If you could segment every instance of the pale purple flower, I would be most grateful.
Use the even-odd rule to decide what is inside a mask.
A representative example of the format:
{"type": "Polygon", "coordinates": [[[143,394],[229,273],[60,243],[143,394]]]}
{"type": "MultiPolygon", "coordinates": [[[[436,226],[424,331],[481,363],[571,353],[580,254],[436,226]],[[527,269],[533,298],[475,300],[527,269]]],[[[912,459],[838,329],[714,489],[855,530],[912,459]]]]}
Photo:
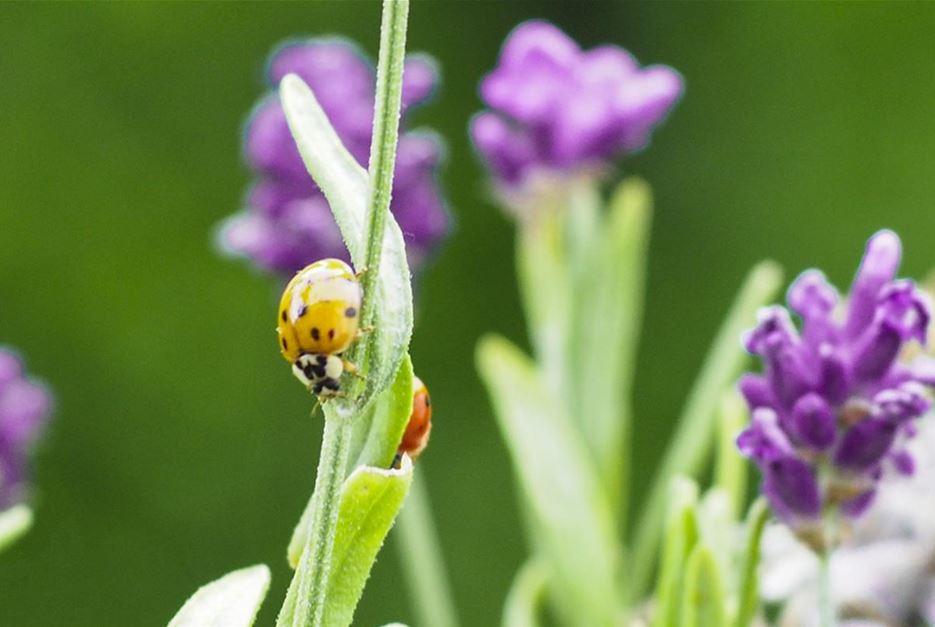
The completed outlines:
{"type": "MultiPolygon", "coordinates": [[[[220,234],[222,245],[232,253],[249,257],[263,269],[289,275],[313,261],[327,257],[350,258],[324,196],[311,179],[296,148],[277,95],[273,92],[260,101],[247,123],[244,140],[244,156],[257,177],[246,198],[246,209],[226,220],[220,234]]],[[[333,38],[294,42],[281,47],[271,57],[266,74],[273,89],[288,72],[298,74],[311,88],[345,146],[361,165],[367,166],[371,140],[375,82],[374,67],[351,42],[333,38]]],[[[403,232],[411,264],[417,265],[447,233],[448,213],[436,181],[444,147],[434,133],[406,131],[400,133],[391,209],[403,232]]],[[[424,55],[410,55],[405,64],[402,100],[404,127],[406,110],[429,99],[439,79],[434,62],[424,55]]]]}
{"type": "Polygon", "coordinates": [[[915,463],[906,445],[916,431],[916,420],[931,408],[929,389],[934,382],[930,360],[921,356],[909,364],[897,359],[908,342],[925,343],[930,315],[926,298],[912,281],[895,279],[900,260],[900,241],[894,232],[882,231],[871,237],[846,303],[818,270],[805,271],[790,287],[787,298],[789,310],[775,305],[760,312],[758,325],[743,338],[746,349],[763,360],[763,374],[745,374],[738,385],[752,411],[751,425],[737,438],[740,451],[758,464],[763,474],[763,490],[777,515],[804,536],[814,533],[824,512],[835,508],[851,519],[860,516],[873,503],[881,477],[891,474],[912,474],[915,463]],[[789,311],[797,315],[801,324],[795,325],[789,311]]]}
{"type": "MultiPolygon", "coordinates": [[[[873,508],[853,524],[851,531],[831,556],[831,591],[833,604],[841,625],[872,625],[877,626],[931,624],[935,621],[935,476],[935,422],[926,420],[919,424],[919,435],[906,445],[917,463],[912,477],[902,477],[895,473],[883,479],[879,489],[879,497],[873,508]]],[[[810,549],[798,542],[787,526],[778,524],[768,527],[764,536],[761,575],[761,591],[765,601],[783,604],[783,616],[777,624],[781,627],[819,627],[817,592],[819,588],[819,559],[810,549]]]]}
{"type": "Polygon", "coordinates": [[[570,174],[587,169],[601,169],[617,156],[639,150],[648,144],[653,128],[663,120],[682,94],[682,77],[670,67],[659,65],[641,67],[632,55],[620,47],[609,45],[583,50],[556,26],[544,21],[534,20],[519,24],[504,42],[497,67],[484,78],[480,87],[481,98],[490,109],[475,116],[470,129],[475,146],[499,182],[506,187],[521,187],[532,176],[570,174]]]}
{"type": "Polygon", "coordinates": [[[19,358],[8,349],[0,348],[0,510],[21,500],[27,485],[27,463],[30,450],[46,423],[51,409],[51,397],[45,387],[26,376],[19,358]]]}

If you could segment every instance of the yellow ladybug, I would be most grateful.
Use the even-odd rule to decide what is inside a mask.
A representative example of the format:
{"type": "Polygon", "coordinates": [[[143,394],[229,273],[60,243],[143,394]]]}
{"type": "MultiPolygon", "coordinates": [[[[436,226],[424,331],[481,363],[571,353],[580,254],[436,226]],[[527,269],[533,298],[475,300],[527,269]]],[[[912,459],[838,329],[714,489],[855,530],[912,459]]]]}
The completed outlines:
{"type": "Polygon", "coordinates": [[[414,460],[420,455],[427,446],[432,426],[431,420],[432,414],[431,400],[426,386],[419,378],[413,376],[413,402],[412,411],[392,466],[398,467],[404,453],[414,460]]]}
{"type": "Polygon", "coordinates": [[[343,261],[336,259],[325,259],[313,263],[297,273],[285,288],[280,304],[277,325],[281,354],[292,365],[294,374],[315,394],[324,397],[334,397],[339,389],[339,378],[345,370],[352,371],[354,367],[339,356],[357,339],[362,290],[354,271],[343,261]]]}

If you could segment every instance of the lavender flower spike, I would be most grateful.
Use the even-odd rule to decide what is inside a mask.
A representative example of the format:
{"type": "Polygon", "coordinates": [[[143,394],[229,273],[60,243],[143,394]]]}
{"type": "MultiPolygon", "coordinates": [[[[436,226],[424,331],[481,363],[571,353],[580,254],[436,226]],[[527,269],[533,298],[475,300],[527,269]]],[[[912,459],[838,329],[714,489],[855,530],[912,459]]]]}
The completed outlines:
{"type": "Polygon", "coordinates": [[[26,470],[28,453],[47,421],[51,408],[51,397],[44,387],[24,375],[21,362],[15,354],[7,349],[0,348],[0,510],[22,500],[25,493],[27,474],[26,470]]]}
{"type": "Polygon", "coordinates": [[[883,476],[912,473],[914,465],[906,444],[916,431],[914,422],[931,408],[930,387],[933,382],[922,370],[898,359],[908,342],[925,343],[930,316],[928,301],[912,281],[895,279],[900,259],[900,240],[894,232],[882,230],[871,238],[845,305],[821,272],[812,269],[802,274],[788,290],[788,305],[802,323],[798,329],[786,309],[776,306],[761,311],[758,325],[744,337],[745,348],[764,362],[763,375],[746,374],[738,385],[753,413],[752,423],[737,439],[741,453],[758,463],[764,476],[763,490],[777,515],[817,549],[834,540],[824,529],[817,539],[814,531],[822,529],[822,512],[837,510],[846,517],[857,518],[871,506],[883,476]]]}
{"type": "MultiPolygon", "coordinates": [[[[278,96],[272,93],[260,101],[247,123],[244,141],[245,159],[258,177],[247,196],[245,210],[227,219],[220,230],[221,245],[229,252],[250,258],[263,269],[289,275],[311,262],[326,257],[350,259],[324,196],[309,177],[290,133],[278,96]]],[[[369,159],[375,91],[374,67],[352,43],[332,38],[289,43],[276,51],[268,64],[268,80],[274,89],[287,73],[297,73],[312,89],[334,128],[350,153],[365,167],[369,159]]],[[[418,266],[448,231],[448,212],[435,180],[444,151],[441,142],[432,133],[403,131],[399,140],[391,209],[404,234],[411,265],[418,266]]],[[[404,69],[402,103],[404,112],[428,99],[438,82],[436,65],[426,56],[410,55],[404,69]]]]}
{"type": "Polygon", "coordinates": [[[537,175],[554,176],[585,170],[601,170],[616,156],[637,151],[648,144],[653,128],[663,120],[683,92],[683,80],[676,71],[666,66],[641,67],[626,50],[609,44],[585,51],[554,25],[543,21],[528,21],[515,28],[504,43],[497,67],[484,78],[480,88],[482,100],[492,110],[480,113],[472,120],[471,135],[477,149],[501,185],[507,187],[521,187],[537,175]]]}

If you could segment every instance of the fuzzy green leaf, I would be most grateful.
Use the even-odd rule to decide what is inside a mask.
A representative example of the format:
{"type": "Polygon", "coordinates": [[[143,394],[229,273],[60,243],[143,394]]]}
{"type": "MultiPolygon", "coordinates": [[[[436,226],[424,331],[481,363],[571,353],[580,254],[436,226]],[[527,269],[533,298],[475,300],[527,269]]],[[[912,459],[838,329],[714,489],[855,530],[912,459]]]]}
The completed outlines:
{"type": "Polygon", "coordinates": [[[740,516],[746,500],[748,465],[737,449],[736,444],[737,436],[747,422],[747,413],[745,405],[738,392],[732,389],[722,395],[719,412],[718,433],[714,472],[715,484],[724,490],[728,496],[732,514],[735,518],[740,516]]]}
{"type": "Polygon", "coordinates": [[[672,477],[678,474],[697,476],[703,469],[712,448],[716,428],[717,406],[725,389],[735,381],[747,359],[740,342],[741,334],[755,324],[756,311],[773,300],[782,280],[781,270],[774,262],[765,261],[755,266],[748,275],[708,353],[701,371],[691,391],[649,493],[648,502],[641,513],[634,543],[632,585],[629,591],[632,599],[639,598],[645,589],[653,568],[664,515],[667,489],[672,477]]]}
{"type": "MultiPolygon", "coordinates": [[[[310,88],[297,75],[289,74],[280,83],[280,95],[291,131],[307,168],[328,201],[356,268],[361,271],[365,266],[368,199],[370,180],[367,173],[348,152],[332,127],[310,88]]],[[[349,414],[369,405],[379,393],[390,385],[407,350],[412,331],[413,318],[410,276],[402,232],[391,214],[386,219],[382,256],[377,284],[375,321],[365,392],[353,409],[339,402],[330,403],[335,409],[349,414]]]]}
{"type": "Polygon", "coordinates": [[[553,575],[551,590],[560,610],[570,623],[590,625],[596,627],[613,624],[617,603],[615,581],[618,563],[619,548],[614,533],[613,518],[595,469],[578,434],[571,425],[562,405],[542,382],[531,360],[505,339],[487,336],[478,345],[477,356],[478,369],[492,399],[497,419],[507,445],[535,527],[540,530],[541,550],[553,575]]]}
{"type": "Polygon", "coordinates": [[[710,548],[703,544],[698,544],[692,552],[688,560],[685,572],[682,609],[680,627],[725,627],[726,619],[724,603],[725,593],[720,570],[710,548]]]}
{"type": "MultiPolygon", "coordinates": [[[[413,395],[412,390],[412,379],[413,375],[411,361],[407,355],[392,386],[386,390],[363,416],[354,422],[346,475],[361,466],[372,466],[380,468],[389,468],[397,450],[411,413],[413,395]]],[[[314,498],[310,498],[294,531],[287,550],[287,559],[293,570],[297,567],[308,538],[309,524],[313,511],[314,498]]]]}
{"type": "Polygon", "coordinates": [[[270,579],[270,571],[266,565],[257,565],[232,572],[198,589],[186,602],[167,627],[248,627],[253,625],[257,613],[268,590],[270,579]]]}
{"type": "Polygon", "coordinates": [[[516,574],[505,603],[502,623],[502,627],[539,627],[541,622],[539,617],[547,589],[548,575],[548,568],[540,561],[534,558],[526,562],[516,574]]]}
{"type": "Polygon", "coordinates": [[[697,517],[698,488],[694,481],[681,477],[676,477],[671,485],[669,509],[661,560],[661,564],[654,596],[655,613],[654,614],[653,627],[669,627],[680,624],[679,618],[685,562],[698,540],[699,528],[697,517]]]}
{"type": "Polygon", "coordinates": [[[520,293],[522,297],[531,339],[538,362],[542,365],[544,379],[551,388],[566,383],[566,369],[569,361],[570,326],[573,300],[571,278],[563,242],[560,215],[554,211],[546,211],[519,231],[517,243],[517,269],[520,293]]]}
{"type": "Polygon", "coordinates": [[[344,627],[351,624],[354,612],[379,551],[396,518],[410,486],[413,468],[408,456],[404,456],[400,469],[389,469],[366,467],[358,467],[348,478],[343,487],[330,576],[323,624],[327,627],[344,627]]]}
{"type": "Polygon", "coordinates": [[[740,585],[738,611],[734,627],[748,627],[752,622],[757,610],[759,602],[759,589],[758,570],[760,558],[760,549],[761,541],[766,522],[769,518],[769,509],[765,501],[761,498],[754,502],[747,515],[746,526],[747,539],[740,585]]]}
{"type": "MultiPolygon", "coordinates": [[[[632,178],[623,182],[613,195],[603,227],[596,231],[588,243],[590,264],[574,279],[577,286],[574,336],[575,366],[568,375],[576,379],[574,399],[576,416],[594,457],[613,510],[625,518],[627,479],[625,475],[627,460],[623,452],[628,450],[631,392],[641,320],[648,244],[652,211],[651,190],[643,180],[632,178]]],[[[575,212],[585,207],[571,207],[575,212]]]]}
{"type": "Polygon", "coordinates": [[[412,412],[413,396],[413,369],[411,360],[406,353],[391,386],[381,394],[368,413],[354,423],[349,462],[348,473],[358,466],[371,466],[387,468],[391,465],[397,451],[412,412]]]}
{"type": "MultiPolygon", "coordinates": [[[[358,602],[377,555],[402,505],[411,483],[413,466],[408,456],[403,456],[400,469],[387,469],[361,466],[355,469],[345,481],[342,487],[335,538],[321,624],[326,627],[344,627],[350,625],[358,602]]],[[[297,613],[297,590],[303,578],[310,577],[316,565],[306,561],[300,561],[277,620],[277,625],[282,627],[295,625],[297,613]]]]}
{"type": "Polygon", "coordinates": [[[31,509],[24,505],[16,505],[4,511],[0,512],[0,551],[3,551],[15,542],[21,537],[31,528],[33,521],[33,514],[31,509]]]}

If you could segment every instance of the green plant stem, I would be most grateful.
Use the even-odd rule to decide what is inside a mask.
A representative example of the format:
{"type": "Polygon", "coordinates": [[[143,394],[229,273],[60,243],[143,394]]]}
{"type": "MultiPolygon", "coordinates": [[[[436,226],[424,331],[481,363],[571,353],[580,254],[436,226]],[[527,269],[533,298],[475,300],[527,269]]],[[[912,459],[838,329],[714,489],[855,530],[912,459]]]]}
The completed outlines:
{"type": "Polygon", "coordinates": [[[306,545],[297,573],[299,577],[295,612],[292,624],[298,627],[319,627],[322,623],[327,593],[341,491],[351,436],[351,423],[345,419],[337,416],[330,416],[326,413],[323,439],[314,492],[314,504],[308,536],[311,541],[306,545]]]}
{"type": "MultiPolygon", "coordinates": [[[[375,99],[374,125],[369,172],[370,184],[366,233],[365,272],[362,279],[363,299],[361,309],[362,326],[366,328],[373,325],[376,311],[377,285],[386,222],[390,204],[396,153],[409,3],[405,0],[384,0],[375,99]]],[[[350,413],[326,411],[324,433],[313,499],[314,507],[309,530],[309,543],[305,548],[297,573],[299,577],[293,625],[305,627],[321,626],[327,600],[328,584],[342,486],[352,432],[351,428],[355,412],[350,413]]],[[[351,358],[366,374],[372,350],[375,334],[369,334],[356,343],[351,352],[351,358]]],[[[362,389],[359,384],[350,399],[358,398],[362,389]]]]}
{"type": "Polygon", "coordinates": [[[831,551],[824,551],[819,556],[820,563],[819,600],[820,623],[821,627],[835,627],[835,614],[831,591],[831,551]]]}
{"type": "Polygon", "coordinates": [[[410,490],[400,514],[396,535],[403,568],[417,620],[415,624],[436,627],[458,627],[458,622],[455,607],[442,555],[440,543],[432,515],[428,494],[425,484],[424,469],[420,469],[414,475],[410,490]]]}
{"type": "MultiPolygon", "coordinates": [[[[375,97],[374,123],[369,166],[370,183],[368,204],[369,210],[364,240],[367,244],[364,273],[361,280],[364,297],[361,307],[360,317],[362,328],[373,327],[376,310],[374,299],[376,292],[386,221],[391,199],[397,147],[409,0],[384,0],[375,97]]],[[[366,373],[372,352],[372,342],[366,337],[352,348],[351,359],[366,373]]]]}

